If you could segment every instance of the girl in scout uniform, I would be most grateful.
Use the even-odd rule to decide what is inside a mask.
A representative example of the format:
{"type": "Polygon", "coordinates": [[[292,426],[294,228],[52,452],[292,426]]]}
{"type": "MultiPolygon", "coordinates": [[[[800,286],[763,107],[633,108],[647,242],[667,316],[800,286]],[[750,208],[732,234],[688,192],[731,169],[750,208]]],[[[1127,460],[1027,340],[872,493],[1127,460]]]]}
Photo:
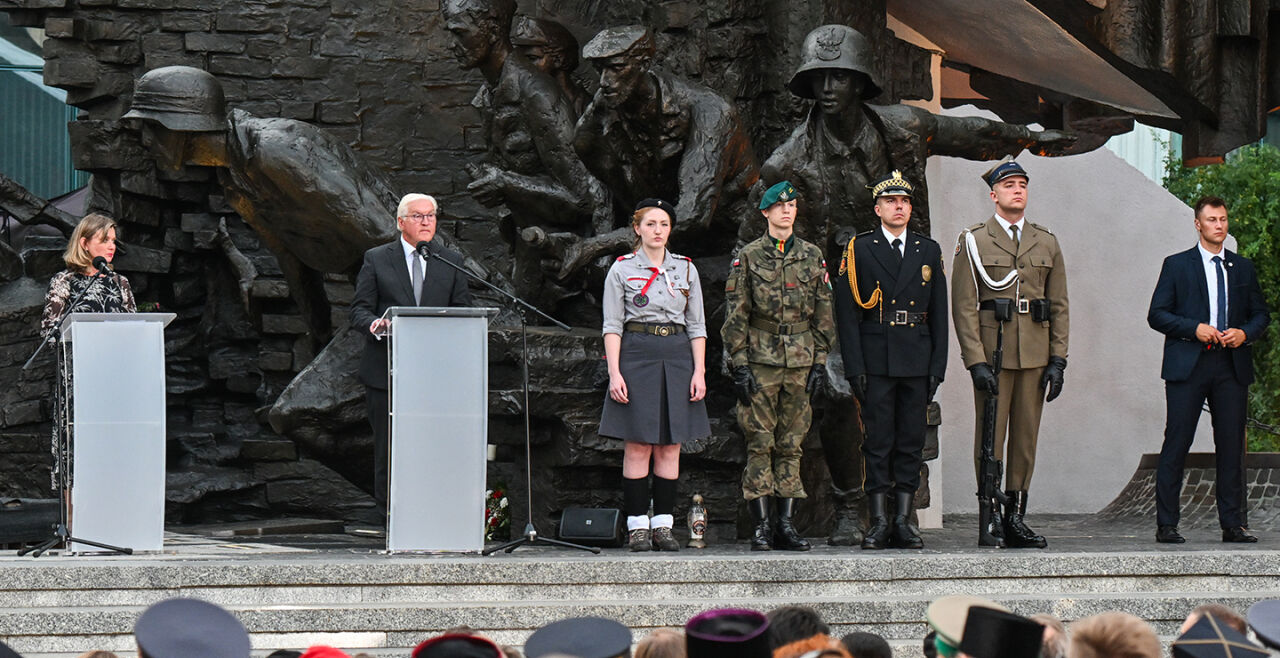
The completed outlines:
{"type": "Polygon", "coordinates": [[[623,495],[631,551],[679,550],[672,531],[681,442],[711,435],[705,404],[705,318],[698,274],[690,259],[666,250],[675,214],[669,202],[647,198],[638,204],[632,219],[636,251],[618,258],[606,276],[603,298],[603,334],[609,373],[609,386],[602,413],[599,435],[624,440],[623,495]],[[653,487],[649,489],[649,459],[653,461],[653,487]],[[654,517],[646,516],[652,494],[654,517]]]}

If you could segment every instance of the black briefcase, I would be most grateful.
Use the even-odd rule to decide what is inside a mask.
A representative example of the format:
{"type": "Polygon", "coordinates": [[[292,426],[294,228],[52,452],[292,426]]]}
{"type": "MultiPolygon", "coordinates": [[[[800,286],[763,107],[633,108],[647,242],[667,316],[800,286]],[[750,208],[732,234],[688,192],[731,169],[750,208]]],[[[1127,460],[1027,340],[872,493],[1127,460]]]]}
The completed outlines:
{"type": "Polygon", "coordinates": [[[622,516],[620,510],[605,508],[567,508],[563,511],[557,534],[561,540],[590,546],[619,547],[624,544],[622,528],[622,516]]]}

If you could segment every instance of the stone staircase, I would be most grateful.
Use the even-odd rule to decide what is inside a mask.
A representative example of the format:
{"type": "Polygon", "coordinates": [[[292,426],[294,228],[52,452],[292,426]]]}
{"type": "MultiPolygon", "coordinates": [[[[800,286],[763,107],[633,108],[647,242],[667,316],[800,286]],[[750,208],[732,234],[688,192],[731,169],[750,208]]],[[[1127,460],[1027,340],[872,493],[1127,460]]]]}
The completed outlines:
{"type": "Polygon", "coordinates": [[[1021,613],[1049,612],[1069,621],[1107,610],[1125,610],[1151,621],[1167,642],[1192,606],[1215,600],[1242,611],[1257,600],[1280,597],[1280,550],[1237,550],[1088,552],[876,553],[819,546],[807,554],[753,554],[738,544],[676,554],[633,554],[612,550],[598,556],[541,548],[523,548],[508,556],[390,556],[364,551],[293,552],[247,556],[191,556],[0,558],[0,638],[28,658],[69,658],[92,648],[133,655],[130,629],[148,604],[173,596],[199,597],[231,609],[251,632],[256,654],[323,643],[380,656],[405,656],[418,641],[463,623],[505,644],[521,644],[532,630],[555,619],[590,614],[616,618],[636,631],[637,640],[651,627],[678,626],[694,614],[711,607],[738,606],[767,610],[780,605],[800,603],[815,606],[837,634],[866,629],[889,638],[898,656],[919,656],[926,606],[935,597],[953,593],[985,594],[1021,613]]]}

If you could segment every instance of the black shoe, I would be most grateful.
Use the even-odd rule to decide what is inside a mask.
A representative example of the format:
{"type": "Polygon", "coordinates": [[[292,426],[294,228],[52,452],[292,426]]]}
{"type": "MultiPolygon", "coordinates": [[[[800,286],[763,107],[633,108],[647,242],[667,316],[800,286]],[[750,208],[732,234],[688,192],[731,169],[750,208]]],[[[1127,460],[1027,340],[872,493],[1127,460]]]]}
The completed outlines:
{"type": "Polygon", "coordinates": [[[878,550],[883,549],[887,546],[890,532],[886,508],[887,500],[887,493],[874,493],[867,496],[870,526],[865,534],[861,544],[863,550],[878,550]]]}
{"type": "Polygon", "coordinates": [[[896,510],[891,522],[891,529],[888,544],[892,548],[912,549],[923,549],[922,539],[910,525],[911,508],[914,496],[914,492],[895,492],[896,510]]]}
{"type": "Polygon", "coordinates": [[[1047,540],[1029,528],[1024,521],[1027,502],[1027,491],[1005,491],[1008,499],[1003,520],[1003,529],[1005,545],[1009,548],[1047,548],[1047,540]]]}
{"type": "Polygon", "coordinates": [[[1255,543],[1258,541],[1257,537],[1249,533],[1246,528],[1242,527],[1223,529],[1222,541],[1232,543],[1255,543]]]}
{"type": "Polygon", "coordinates": [[[679,545],[672,533],[672,529],[668,527],[658,527],[651,530],[651,535],[653,550],[673,552],[679,550],[679,545]]]}
{"type": "Polygon", "coordinates": [[[764,496],[748,501],[748,506],[755,524],[755,528],[751,541],[751,551],[764,551],[771,550],[772,530],[769,514],[769,497],[764,496]]]}
{"type": "MultiPolygon", "coordinates": [[[[1156,541],[1159,543],[1164,543],[1181,544],[1186,542],[1185,538],[1179,533],[1176,525],[1159,525],[1156,534],[1156,541]]],[[[1224,542],[1225,540],[1225,531],[1224,532],[1224,542]]]]}
{"type": "Polygon", "coordinates": [[[807,551],[811,549],[811,545],[796,530],[791,519],[795,498],[777,498],[776,502],[777,506],[777,522],[773,545],[776,550],[807,551]]]}
{"type": "Polygon", "coordinates": [[[649,528],[638,528],[629,532],[628,539],[628,543],[629,547],[632,552],[641,552],[653,550],[653,544],[651,538],[651,534],[649,528]]]}
{"type": "Polygon", "coordinates": [[[828,538],[828,544],[835,546],[855,546],[860,544],[863,538],[862,528],[858,502],[859,490],[846,491],[834,487],[833,496],[835,504],[835,522],[828,538]]]}

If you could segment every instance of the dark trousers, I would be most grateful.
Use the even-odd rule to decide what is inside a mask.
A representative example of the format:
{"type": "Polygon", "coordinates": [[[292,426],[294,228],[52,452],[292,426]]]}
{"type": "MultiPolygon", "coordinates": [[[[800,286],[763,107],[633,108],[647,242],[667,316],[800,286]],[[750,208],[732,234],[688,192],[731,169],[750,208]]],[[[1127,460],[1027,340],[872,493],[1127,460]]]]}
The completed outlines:
{"type": "Polygon", "coordinates": [[[1202,406],[1207,398],[1211,414],[1216,456],[1216,491],[1218,515],[1222,529],[1245,526],[1243,457],[1245,450],[1245,426],[1247,406],[1247,387],[1236,379],[1230,352],[1224,348],[1203,353],[1186,381],[1166,382],[1167,415],[1165,436],[1160,455],[1156,478],[1157,521],[1158,525],[1177,525],[1180,518],[1180,499],[1185,459],[1191,447],[1202,406]]]}
{"type": "Polygon", "coordinates": [[[927,377],[889,377],[867,375],[867,403],[862,410],[865,435],[862,449],[865,463],[864,491],[869,494],[888,493],[889,491],[914,493],[920,487],[920,474],[927,422],[928,386],[927,377]]]}
{"type": "Polygon", "coordinates": [[[369,421],[373,431],[374,463],[374,498],[385,509],[388,497],[388,451],[390,435],[389,424],[389,399],[387,390],[374,388],[366,386],[366,402],[369,421]]]}

